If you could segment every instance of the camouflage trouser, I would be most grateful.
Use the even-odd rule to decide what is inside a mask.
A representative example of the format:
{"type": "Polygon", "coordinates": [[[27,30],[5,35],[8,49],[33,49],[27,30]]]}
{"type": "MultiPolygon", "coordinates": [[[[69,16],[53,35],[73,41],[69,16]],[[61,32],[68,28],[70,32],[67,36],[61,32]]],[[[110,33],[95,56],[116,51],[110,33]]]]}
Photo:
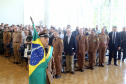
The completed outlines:
{"type": "Polygon", "coordinates": [[[3,48],[2,43],[3,43],[3,39],[0,39],[0,54],[4,53],[3,52],[3,48]]]}

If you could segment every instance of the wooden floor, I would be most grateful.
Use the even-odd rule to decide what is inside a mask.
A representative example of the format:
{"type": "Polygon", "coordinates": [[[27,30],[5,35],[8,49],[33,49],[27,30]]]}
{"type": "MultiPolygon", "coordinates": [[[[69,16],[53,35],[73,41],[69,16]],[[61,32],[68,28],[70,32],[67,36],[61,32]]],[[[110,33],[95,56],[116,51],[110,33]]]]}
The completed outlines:
{"type": "MultiPolygon", "coordinates": [[[[112,65],[107,66],[106,63],[104,68],[95,66],[95,70],[91,71],[93,70],[87,70],[87,69],[83,72],[75,72],[75,74],[74,75],[70,74],[71,73],[65,74],[63,73],[61,78],[59,79],[54,79],[53,84],[126,84],[126,61],[123,62],[119,61],[118,62],[118,66],[114,66],[112,61],[112,65]]],[[[19,65],[14,64],[7,59],[7,58],[0,56],[0,84],[27,84],[29,83],[28,76],[29,78],[28,73],[28,69],[27,71],[24,63],[24,67],[20,67],[19,65]]],[[[88,61],[86,61],[86,65],[88,65],[88,61]]],[[[107,59],[106,57],[106,61],[107,63],[107,59]]]]}

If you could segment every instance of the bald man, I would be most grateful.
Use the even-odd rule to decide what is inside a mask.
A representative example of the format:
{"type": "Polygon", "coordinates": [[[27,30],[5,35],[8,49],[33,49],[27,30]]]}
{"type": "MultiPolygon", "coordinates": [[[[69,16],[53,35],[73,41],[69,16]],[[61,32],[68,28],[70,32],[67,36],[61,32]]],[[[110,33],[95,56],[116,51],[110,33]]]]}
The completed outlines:
{"type": "Polygon", "coordinates": [[[85,35],[83,35],[83,31],[82,27],[79,31],[79,35],[77,37],[76,35],[77,43],[77,55],[78,61],[79,69],[75,70],[78,71],[79,71],[83,72],[84,70],[85,58],[85,54],[88,50],[88,43],[87,36],[85,35]]]}
{"type": "Polygon", "coordinates": [[[105,29],[103,28],[102,27],[101,32],[98,36],[99,38],[99,44],[100,42],[99,49],[99,68],[100,66],[104,67],[104,61],[106,50],[108,46],[109,41],[109,37],[106,33],[105,35],[105,29]]]}
{"type": "Polygon", "coordinates": [[[70,73],[74,74],[74,54],[75,56],[77,46],[76,41],[76,37],[71,35],[72,34],[70,29],[67,29],[67,36],[64,37],[64,53],[66,56],[66,72],[72,72],[70,73]]]}

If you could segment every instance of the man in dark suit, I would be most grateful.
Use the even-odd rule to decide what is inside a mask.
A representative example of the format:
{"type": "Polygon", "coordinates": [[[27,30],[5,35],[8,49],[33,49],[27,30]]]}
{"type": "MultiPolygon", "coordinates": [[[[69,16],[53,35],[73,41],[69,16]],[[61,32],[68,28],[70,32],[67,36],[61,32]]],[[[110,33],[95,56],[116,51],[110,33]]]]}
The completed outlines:
{"type": "MultiPolygon", "coordinates": [[[[125,36],[126,31],[125,33],[125,27],[122,28],[124,29],[120,32],[119,32],[121,39],[121,48],[118,52],[118,60],[121,60],[121,51],[123,48],[123,47],[125,44],[122,45],[122,40],[126,38],[124,38],[125,36]]],[[[122,60],[124,60],[123,58],[122,60]]],[[[123,43],[124,43],[124,42],[123,41],[123,43]]],[[[124,56],[123,55],[123,57],[124,57],[124,56]]]]}
{"type": "Polygon", "coordinates": [[[53,33],[55,28],[53,27],[51,27],[49,35],[49,45],[52,46],[53,39],[54,37],[53,33]]]}
{"type": "Polygon", "coordinates": [[[121,40],[123,52],[123,56],[122,60],[123,62],[126,57],[126,26],[125,28],[124,26],[123,31],[121,35],[121,40]]]}
{"type": "Polygon", "coordinates": [[[110,37],[109,44],[109,61],[107,65],[110,65],[111,64],[112,56],[113,52],[114,54],[114,65],[118,66],[117,65],[117,62],[116,64],[117,60],[116,57],[117,59],[117,50],[120,50],[121,44],[121,40],[120,35],[117,31],[117,27],[115,26],[113,26],[113,31],[109,33],[109,39],[110,37]]]}
{"type": "Polygon", "coordinates": [[[67,29],[67,36],[64,37],[64,53],[66,56],[66,72],[68,73],[70,70],[73,75],[74,73],[74,56],[76,51],[77,45],[76,41],[76,37],[71,35],[71,30],[69,29],[67,29]]]}
{"type": "Polygon", "coordinates": [[[71,28],[71,25],[67,25],[67,28],[65,30],[65,26],[63,29],[64,37],[66,36],[67,32],[66,30],[70,28],[71,28]]]}
{"type": "Polygon", "coordinates": [[[89,35],[88,30],[86,27],[85,30],[84,35],[88,36],[89,35]]]}
{"type": "Polygon", "coordinates": [[[75,31],[72,32],[72,35],[76,37],[78,34],[79,36],[79,27],[77,26],[75,31]]]}

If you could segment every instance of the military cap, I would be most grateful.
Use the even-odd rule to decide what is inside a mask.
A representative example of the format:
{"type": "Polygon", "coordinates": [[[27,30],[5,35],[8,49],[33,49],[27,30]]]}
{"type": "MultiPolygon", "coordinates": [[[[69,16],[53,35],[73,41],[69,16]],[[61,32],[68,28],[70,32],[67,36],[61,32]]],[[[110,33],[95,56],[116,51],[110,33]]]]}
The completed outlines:
{"type": "Polygon", "coordinates": [[[41,37],[49,37],[49,35],[48,35],[46,30],[45,30],[39,33],[40,38],[41,37]]]}

